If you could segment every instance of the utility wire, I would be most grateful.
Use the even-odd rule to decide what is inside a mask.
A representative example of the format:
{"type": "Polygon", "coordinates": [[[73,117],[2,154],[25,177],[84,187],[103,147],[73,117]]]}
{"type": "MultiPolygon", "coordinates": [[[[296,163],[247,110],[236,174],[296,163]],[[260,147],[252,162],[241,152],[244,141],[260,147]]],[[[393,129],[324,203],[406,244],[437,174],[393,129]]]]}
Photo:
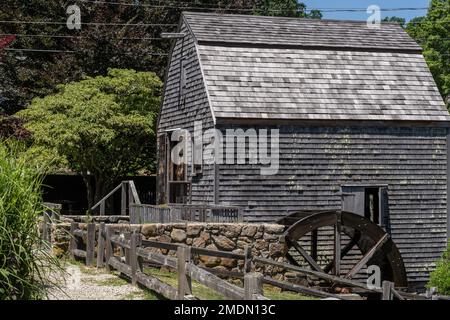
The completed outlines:
{"type": "MultiPolygon", "coordinates": [[[[159,27],[175,27],[179,25],[177,24],[158,24],[136,23],[108,23],[100,22],[102,23],[90,22],[83,22],[79,23],[82,25],[105,26],[126,26],[159,27]]],[[[12,20],[0,20],[0,23],[7,24],[30,24],[53,25],[65,25],[68,23],[66,22],[44,21],[32,21],[12,20]]]]}
{"type": "MultiPolygon", "coordinates": [[[[164,8],[177,9],[192,10],[196,9],[213,10],[236,11],[256,11],[264,9],[259,8],[247,7],[229,7],[225,4],[222,6],[216,6],[200,3],[196,7],[194,2],[177,2],[177,4],[184,4],[189,5],[185,7],[172,5],[168,5],[135,3],[130,3],[114,1],[86,0],[76,0],[79,2],[84,3],[88,3],[100,5],[109,5],[128,6],[146,8],[156,8],[160,9],[164,8]],[[210,7],[204,7],[205,5],[210,7]]],[[[306,8],[303,10],[308,11],[319,10],[323,12],[366,12],[368,8],[306,8]]],[[[403,7],[399,8],[380,8],[381,11],[411,11],[428,10],[430,7],[403,7]]],[[[270,9],[263,11],[272,12],[291,12],[294,10],[278,9],[270,9]]]]}
{"type": "MultiPolygon", "coordinates": [[[[0,36],[14,36],[19,37],[40,38],[52,38],[73,39],[89,39],[92,37],[84,36],[80,36],[62,35],[58,35],[36,34],[0,34],[0,36]]],[[[117,38],[117,40],[168,40],[168,39],[160,37],[120,37],[122,38],[117,38]]]]}
{"type": "MultiPolygon", "coordinates": [[[[22,48],[5,48],[4,51],[10,51],[29,52],[49,53],[83,53],[84,51],[63,50],[43,49],[22,48]]],[[[147,52],[144,54],[148,55],[161,56],[165,56],[169,55],[167,53],[151,52],[147,52]]]]}
{"type": "MultiPolygon", "coordinates": [[[[30,38],[54,38],[59,39],[57,38],[68,39],[91,39],[91,37],[87,36],[82,36],[60,35],[37,34],[32,34],[4,33],[0,33],[0,37],[12,36],[30,38]]],[[[171,39],[159,37],[120,37],[122,38],[107,37],[109,38],[117,40],[155,40],[162,41],[171,40],[171,39]]],[[[418,38],[414,40],[422,41],[431,40],[428,38],[418,38]]],[[[450,37],[445,37],[443,38],[439,38],[435,40],[450,40],[450,37]]]]}

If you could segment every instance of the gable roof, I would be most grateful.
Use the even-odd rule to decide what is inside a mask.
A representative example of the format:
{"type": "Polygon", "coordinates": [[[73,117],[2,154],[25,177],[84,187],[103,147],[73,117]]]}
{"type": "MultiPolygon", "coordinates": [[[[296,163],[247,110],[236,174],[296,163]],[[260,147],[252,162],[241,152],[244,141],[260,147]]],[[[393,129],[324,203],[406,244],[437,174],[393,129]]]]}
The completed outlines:
{"type": "Polygon", "coordinates": [[[184,19],[197,42],[197,47],[212,111],[215,118],[276,119],[299,120],[400,120],[423,121],[450,121],[450,117],[418,45],[396,24],[382,24],[381,29],[369,29],[365,22],[323,20],[200,13],[184,13],[184,19]]]}
{"type": "Polygon", "coordinates": [[[380,29],[369,29],[365,21],[323,20],[313,19],[259,16],[224,14],[206,13],[192,13],[186,12],[184,16],[199,43],[204,42],[219,42],[223,43],[264,45],[320,47],[359,48],[367,49],[372,48],[378,49],[409,50],[421,51],[421,47],[397,24],[389,23],[383,23],[380,29]]]}

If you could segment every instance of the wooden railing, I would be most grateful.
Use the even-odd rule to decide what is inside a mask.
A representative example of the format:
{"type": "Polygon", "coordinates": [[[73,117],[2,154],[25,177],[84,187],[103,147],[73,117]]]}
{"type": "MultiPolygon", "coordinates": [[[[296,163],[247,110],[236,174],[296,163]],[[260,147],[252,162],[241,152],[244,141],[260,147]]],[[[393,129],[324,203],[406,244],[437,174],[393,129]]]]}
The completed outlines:
{"type": "MultiPolygon", "coordinates": [[[[231,283],[220,278],[212,273],[197,266],[191,262],[192,248],[185,245],[176,245],[176,258],[149,251],[145,249],[152,248],[168,248],[175,249],[170,244],[147,241],[142,241],[140,234],[134,233],[130,234],[129,238],[115,234],[111,227],[107,226],[105,236],[105,256],[106,266],[108,270],[115,269],[130,278],[133,284],[140,284],[153,291],[169,299],[188,300],[195,300],[198,298],[193,295],[192,288],[192,279],[229,299],[240,300],[244,299],[253,300],[268,300],[262,294],[262,274],[248,273],[244,278],[244,288],[239,287],[231,283]],[[161,281],[157,278],[144,272],[143,265],[144,262],[151,262],[177,270],[178,286],[174,287],[161,281]],[[116,248],[119,248],[120,255],[115,255],[116,248]]],[[[216,254],[216,252],[209,252],[209,250],[203,249],[203,254],[216,254]]]]}
{"type": "MultiPolygon", "coordinates": [[[[130,278],[134,284],[138,283],[160,294],[169,299],[197,299],[192,294],[191,281],[194,280],[229,299],[248,299],[265,300],[262,287],[264,283],[294,292],[321,298],[333,298],[343,300],[348,298],[320,290],[276,280],[258,273],[251,272],[252,266],[259,262],[280,266],[289,267],[290,265],[268,259],[253,257],[250,248],[246,247],[243,254],[225,251],[212,250],[204,248],[185,246],[187,245],[145,240],[141,240],[141,234],[131,233],[123,233],[119,235],[114,225],[106,225],[102,223],[98,226],[97,255],[97,267],[105,267],[110,270],[115,269],[130,278]],[[243,260],[242,271],[235,271],[217,270],[198,266],[190,259],[194,255],[211,256],[239,260],[243,260]],[[178,275],[178,287],[171,286],[151,275],[145,273],[143,269],[143,262],[169,267],[176,270],[178,275]],[[220,278],[219,276],[239,278],[244,279],[244,289],[220,278]],[[151,248],[176,252],[176,257],[148,251],[151,248]]],[[[79,229],[76,223],[72,223],[71,233],[77,244],[71,244],[71,252],[73,257],[86,258],[86,264],[92,265],[93,260],[91,235],[93,229],[95,235],[95,227],[88,223],[87,232],[79,229]],[[87,239],[86,251],[79,249],[82,239],[87,239]]],[[[365,286],[348,279],[346,283],[355,284],[365,286]]]]}
{"type": "Polygon", "coordinates": [[[95,257],[95,245],[96,227],[95,223],[91,223],[87,224],[87,230],[84,230],[79,227],[80,224],[76,222],[72,222],[70,230],[71,237],[69,245],[70,254],[73,259],[77,258],[81,258],[85,259],[86,265],[89,266],[93,266],[95,257]]]}
{"type": "Polygon", "coordinates": [[[315,297],[347,300],[352,298],[328,292],[318,288],[313,288],[274,279],[266,275],[251,272],[259,263],[263,268],[268,265],[295,272],[343,287],[356,288],[362,293],[375,293],[383,300],[450,300],[450,297],[436,295],[424,296],[399,290],[392,282],[383,281],[382,288],[370,288],[364,283],[266,258],[253,256],[249,247],[245,247],[244,254],[189,246],[180,244],[143,240],[140,234],[127,232],[118,234],[117,226],[111,225],[88,223],[85,228],[80,228],[80,224],[73,222],[70,231],[71,235],[70,252],[72,257],[85,259],[87,265],[93,266],[97,255],[97,267],[105,267],[109,270],[115,269],[130,278],[133,284],[140,284],[156,292],[169,299],[197,299],[192,293],[192,279],[229,299],[249,299],[264,300],[262,284],[266,284],[290,291],[315,297]],[[195,265],[192,259],[193,255],[209,256],[239,260],[243,261],[241,271],[216,270],[195,265]],[[178,279],[177,287],[172,286],[145,272],[143,267],[145,261],[153,266],[165,266],[176,270],[178,279]],[[219,277],[239,278],[244,280],[244,288],[235,285],[219,277]],[[151,251],[151,249],[161,249],[176,252],[176,256],[165,255],[151,251]]]}
{"type": "Polygon", "coordinates": [[[228,223],[244,221],[243,210],[241,207],[232,206],[212,205],[173,204],[164,207],[160,206],[141,204],[132,204],[130,207],[130,222],[135,224],[144,223],[165,223],[185,221],[207,222],[228,223]]]}
{"type": "Polygon", "coordinates": [[[109,193],[93,206],[90,210],[93,211],[99,208],[100,213],[101,217],[105,215],[106,207],[106,202],[111,198],[112,198],[117,191],[121,190],[121,209],[120,214],[124,216],[127,215],[127,208],[131,208],[131,206],[135,204],[140,205],[141,203],[134,181],[130,180],[128,181],[123,181],[109,193]]]}

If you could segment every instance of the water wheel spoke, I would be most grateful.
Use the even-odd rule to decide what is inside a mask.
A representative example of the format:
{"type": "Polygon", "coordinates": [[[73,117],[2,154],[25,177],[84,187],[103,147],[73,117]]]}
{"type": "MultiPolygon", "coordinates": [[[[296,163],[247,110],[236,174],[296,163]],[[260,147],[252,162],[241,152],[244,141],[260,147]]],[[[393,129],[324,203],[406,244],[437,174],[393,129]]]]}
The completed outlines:
{"type": "Polygon", "coordinates": [[[333,263],[334,265],[334,274],[338,276],[340,275],[341,255],[341,218],[339,213],[337,219],[335,226],[334,227],[334,259],[333,263]]]}
{"type": "Polygon", "coordinates": [[[359,272],[362,268],[373,256],[386,242],[389,238],[389,234],[384,234],[372,248],[366,252],[366,253],[350,271],[346,274],[345,278],[351,279],[354,276],[359,272]]]}
{"type": "MultiPolygon", "coordinates": [[[[341,260],[351,251],[358,242],[359,240],[359,235],[358,237],[352,238],[341,251],[341,260]]],[[[329,262],[324,269],[324,272],[328,273],[329,271],[333,269],[334,265],[334,260],[330,262],[329,262]]]]}
{"type": "Polygon", "coordinates": [[[311,231],[311,257],[315,260],[313,261],[317,261],[318,257],[318,229],[314,229],[316,230],[311,231]]]}
{"type": "Polygon", "coordinates": [[[323,271],[313,258],[309,255],[303,247],[296,241],[289,238],[287,238],[288,242],[295,248],[297,252],[301,254],[305,260],[309,263],[311,267],[317,271],[323,272],[323,271]]]}
{"type": "Polygon", "coordinates": [[[288,252],[287,254],[286,252],[286,257],[288,261],[292,264],[296,266],[301,267],[300,265],[294,257],[288,252]]]}

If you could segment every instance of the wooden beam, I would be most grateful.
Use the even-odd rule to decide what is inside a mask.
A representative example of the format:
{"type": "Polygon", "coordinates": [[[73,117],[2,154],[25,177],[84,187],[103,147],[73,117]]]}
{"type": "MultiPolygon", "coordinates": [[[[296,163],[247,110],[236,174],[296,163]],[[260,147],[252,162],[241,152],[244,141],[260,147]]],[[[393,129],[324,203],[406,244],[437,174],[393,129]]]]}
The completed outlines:
{"type": "Polygon", "coordinates": [[[97,207],[101,205],[101,203],[105,201],[107,199],[119,189],[121,188],[122,184],[120,184],[109,193],[101,199],[98,203],[94,205],[91,209],[92,210],[96,209],[97,207]]]}
{"type": "Polygon", "coordinates": [[[259,263],[272,265],[276,266],[301,273],[312,276],[314,276],[320,279],[328,280],[332,282],[343,284],[349,286],[360,288],[367,290],[367,291],[381,293],[381,289],[369,289],[366,284],[352,280],[339,277],[325,273],[303,268],[285,263],[275,261],[270,259],[256,257],[252,260],[259,263]]]}
{"type": "Polygon", "coordinates": [[[74,222],[71,222],[70,231],[70,236],[69,251],[72,259],[75,259],[74,250],[77,249],[78,249],[78,240],[75,235],[74,232],[75,234],[76,229],[78,229],[78,223],[74,222]]]}
{"type": "Polygon", "coordinates": [[[105,232],[106,228],[104,222],[102,222],[99,227],[97,241],[97,268],[100,268],[104,266],[105,248],[105,232]]]}
{"type": "Polygon", "coordinates": [[[381,237],[379,241],[369,250],[366,253],[359,261],[345,276],[345,278],[350,279],[359,272],[364,265],[369,261],[376,252],[379,249],[385,244],[389,237],[390,236],[386,233],[383,237],[381,237]]]}
{"type": "Polygon", "coordinates": [[[186,295],[192,295],[192,287],[191,278],[187,269],[187,265],[190,264],[191,258],[191,252],[189,247],[185,245],[178,246],[177,255],[177,267],[178,287],[178,291],[177,300],[184,300],[186,295]]]}
{"type": "Polygon", "coordinates": [[[136,276],[137,271],[142,271],[140,267],[140,265],[138,261],[137,250],[137,246],[138,248],[140,240],[141,238],[139,233],[133,232],[131,235],[130,243],[131,241],[130,248],[129,257],[130,261],[131,271],[132,285],[136,285],[137,281],[137,277],[136,276]]]}
{"type": "Polygon", "coordinates": [[[292,238],[287,238],[287,241],[301,254],[310,265],[311,267],[317,271],[322,272],[324,272],[323,271],[313,258],[309,255],[303,247],[296,241],[291,239],[292,238]]]}
{"type": "Polygon", "coordinates": [[[393,289],[394,284],[391,282],[387,281],[383,281],[382,284],[382,300],[393,300],[392,287],[393,289]]]}
{"type": "Polygon", "coordinates": [[[108,266],[109,265],[120,272],[121,273],[126,275],[131,278],[131,267],[128,265],[119,261],[119,259],[115,257],[111,257],[108,262],[108,266]]]}
{"type": "Polygon", "coordinates": [[[300,267],[301,267],[300,265],[295,259],[288,251],[286,254],[286,256],[287,260],[292,264],[295,266],[300,267]]]}
{"type": "Polygon", "coordinates": [[[113,245],[111,241],[111,238],[113,231],[111,226],[106,226],[105,245],[105,254],[106,268],[109,272],[110,271],[110,267],[109,262],[110,259],[113,255],[113,245]]]}
{"type": "MultiPolygon", "coordinates": [[[[357,243],[358,240],[359,242],[359,236],[361,235],[358,235],[358,238],[352,238],[347,244],[341,251],[341,260],[348,254],[357,243]]],[[[329,262],[325,268],[324,267],[324,272],[327,273],[334,267],[334,260],[330,262],[329,262]]]]}
{"type": "Polygon", "coordinates": [[[141,271],[137,271],[136,274],[136,278],[137,282],[149,289],[163,296],[168,299],[173,300],[175,300],[177,296],[177,289],[161,281],[155,277],[145,274],[141,271]]]}
{"type": "Polygon", "coordinates": [[[334,266],[334,273],[336,276],[340,276],[341,270],[341,219],[341,215],[339,212],[338,214],[336,223],[334,227],[334,260],[333,258],[334,266]]]}
{"type": "Polygon", "coordinates": [[[121,187],[121,215],[124,216],[127,214],[127,200],[126,183],[124,182],[122,182],[121,187]]]}
{"type": "Polygon", "coordinates": [[[247,300],[254,300],[254,295],[263,295],[263,275],[259,273],[249,273],[244,275],[244,299],[247,300]]]}
{"type": "Polygon", "coordinates": [[[173,268],[177,268],[177,259],[175,258],[164,255],[158,253],[154,253],[147,251],[144,249],[139,247],[136,251],[138,256],[141,257],[146,260],[158,263],[162,265],[167,266],[173,268]]]}
{"type": "Polygon", "coordinates": [[[93,266],[95,257],[95,237],[96,227],[95,223],[88,223],[87,228],[86,250],[86,265],[89,266],[93,266]]]}
{"type": "Polygon", "coordinates": [[[317,261],[318,255],[318,229],[316,229],[311,231],[311,257],[315,260],[313,261],[317,261]]]}
{"type": "Polygon", "coordinates": [[[249,273],[251,270],[252,257],[252,253],[250,248],[249,246],[245,246],[244,249],[244,261],[243,272],[245,273],[249,273]]]}
{"type": "Polygon", "coordinates": [[[72,251],[72,255],[73,257],[86,258],[86,251],[78,249],[73,249],[72,251]]]}
{"type": "Polygon", "coordinates": [[[229,299],[238,300],[242,300],[244,296],[244,289],[230,283],[208,272],[197,266],[192,264],[188,264],[187,267],[190,274],[193,279],[209,288],[209,289],[213,290],[229,299]]]}
{"type": "Polygon", "coordinates": [[[324,298],[336,298],[342,300],[347,300],[347,299],[338,295],[330,293],[316,289],[296,284],[288,283],[290,282],[279,281],[269,277],[264,277],[264,283],[286,290],[299,293],[304,294],[315,297],[324,298]]]}

